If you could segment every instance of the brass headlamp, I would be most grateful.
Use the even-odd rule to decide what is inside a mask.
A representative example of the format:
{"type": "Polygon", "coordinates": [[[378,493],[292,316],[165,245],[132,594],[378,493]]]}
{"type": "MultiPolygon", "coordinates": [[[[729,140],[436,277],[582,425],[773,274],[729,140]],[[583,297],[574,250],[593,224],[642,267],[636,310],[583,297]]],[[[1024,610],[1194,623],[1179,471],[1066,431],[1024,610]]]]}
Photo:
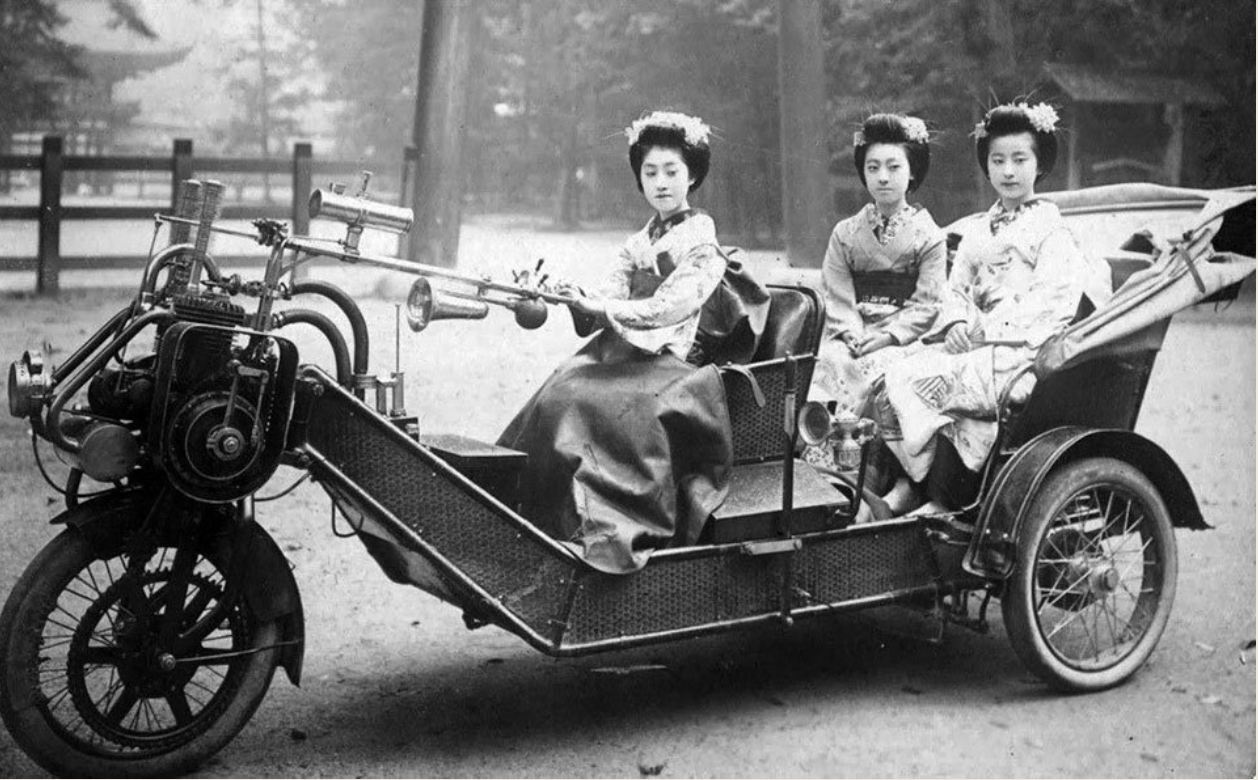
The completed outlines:
{"type": "Polygon", "coordinates": [[[355,195],[345,195],[345,184],[331,184],[328,189],[316,189],[310,196],[308,207],[309,217],[331,219],[347,224],[347,234],[342,244],[348,251],[356,251],[364,228],[370,227],[402,235],[409,230],[414,220],[413,209],[390,205],[370,200],[366,197],[367,187],[372,173],[364,171],[359,192],[355,195]]]}

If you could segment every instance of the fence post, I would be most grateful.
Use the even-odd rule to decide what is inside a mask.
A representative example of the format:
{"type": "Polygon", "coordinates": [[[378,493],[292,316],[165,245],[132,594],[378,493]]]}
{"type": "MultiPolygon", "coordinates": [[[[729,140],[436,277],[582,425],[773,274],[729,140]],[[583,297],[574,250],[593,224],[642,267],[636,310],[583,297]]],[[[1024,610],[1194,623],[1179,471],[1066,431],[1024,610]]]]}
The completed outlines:
{"type": "Polygon", "coordinates": [[[176,138],[173,143],[171,191],[171,212],[175,213],[179,207],[179,199],[180,185],[184,180],[193,178],[193,143],[191,139],[180,139],[176,138]]]}
{"type": "Polygon", "coordinates": [[[59,136],[45,136],[42,143],[39,222],[38,227],[38,251],[36,275],[36,293],[40,295],[56,295],[59,291],[60,251],[60,231],[62,214],[61,197],[63,182],[63,139],[59,136]]]}
{"type": "MultiPolygon", "coordinates": [[[[292,230],[292,234],[310,234],[309,201],[312,189],[312,145],[307,142],[294,143],[292,167],[292,230]]],[[[309,278],[309,265],[298,265],[293,272],[294,283],[309,278]]]]}

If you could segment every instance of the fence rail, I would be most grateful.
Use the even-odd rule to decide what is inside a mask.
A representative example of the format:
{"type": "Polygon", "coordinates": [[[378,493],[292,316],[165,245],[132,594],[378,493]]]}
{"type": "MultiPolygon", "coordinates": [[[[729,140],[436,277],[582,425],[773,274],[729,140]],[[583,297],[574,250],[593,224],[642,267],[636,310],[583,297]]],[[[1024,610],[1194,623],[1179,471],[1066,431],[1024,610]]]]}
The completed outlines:
{"type": "MultiPolygon", "coordinates": [[[[222,208],[221,219],[265,218],[290,220],[293,233],[309,233],[308,202],[315,174],[335,176],[355,175],[362,169],[358,163],[332,160],[314,160],[310,143],[295,143],[291,159],[195,157],[191,139],[174,139],[171,156],[112,155],[108,156],[64,156],[62,137],[45,135],[40,155],[0,155],[0,170],[40,172],[40,197],[38,205],[0,205],[0,220],[35,221],[39,225],[36,257],[0,257],[0,270],[35,270],[35,289],[38,294],[56,294],[59,290],[61,269],[138,267],[147,259],[141,256],[63,256],[61,252],[61,227],[66,220],[148,220],[163,208],[152,205],[69,206],[62,203],[65,172],[169,172],[172,213],[181,180],[225,172],[290,176],[291,196],[289,204],[227,205],[222,208]]],[[[407,174],[415,158],[414,149],[407,148],[403,163],[401,195],[405,199],[407,174]]],[[[220,257],[221,262],[254,258],[220,257]]]]}

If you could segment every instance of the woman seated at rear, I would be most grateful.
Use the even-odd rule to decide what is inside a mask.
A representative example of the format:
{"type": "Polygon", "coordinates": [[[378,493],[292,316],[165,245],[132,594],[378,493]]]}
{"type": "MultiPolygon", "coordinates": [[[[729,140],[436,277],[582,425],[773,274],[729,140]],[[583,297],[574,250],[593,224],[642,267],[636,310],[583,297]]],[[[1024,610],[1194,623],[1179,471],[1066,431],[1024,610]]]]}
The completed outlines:
{"type": "Polygon", "coordinates": [[[827,317],[826,337],[819,351],[817,370],[809,398],[857,413],[865,405],[873,381],[881,376],[887,365],[901,357],[933,323],[946,276],[946,245],[945,236],[926,209],[906,200],[925,180],[930,161],[929,133],[924,122],[914,117],[885,113],[869,116],[854,137],[854,163],[872,200],[856,214],[837,223],[831,235],[822,270],[827,317]]]}
{"type": "Polygon", "coordinates": [[[528,463],[520,479],[521,513],[553,536],[564,541],[593,566],[607,572],[631,572],[644,566],[652,548],[694,542],[707,518],[724,498],[732,459],[728,413],[719,377],[714,367],[697,368],[686,360],[695,345],[701,310],[722,281],[727,262],[717,246],[714,222],[706,213],[690,206],[689,196],[701,185],[710,167],[709,129],[699,118],[671,112],[654,112],[627,127],[630,166],[638,188],[654,213],[645,226],[626,241],[603,288],[594,295],[579,294],[571,307],[579,332],[602,331],[553,373],[499,437],[499,444],[528,453],[528,463]]]}
{"type": "MultiPolygon", "coordinates": [[[[977,472],[988,456],[995,440],[997,403],[1005,384],[1033,359],[1037,347],[1073,320],[1085,295],[1096,306],[1109,297],[1109,272],[1103,261],[1088,258],[1080,249],[1053,203],[1035,196],[1036,183],[1051,171],[1056,158],[1058,114],[1050,105],[1020,103],[992,108],[974,130],[978,163],[998,197],[986,214],[966,227],[953,264],[937,323],[922,340],[942,342],[886,369],[885,388],[873,401],[885,441],[910,479],[919,484],[928,476],[940,436],[952,443],[966,468],[977,472]]],[[[1013,402],[1025,400],[1034,382],[1028,373],[1013,391],[1013,402]]]]}

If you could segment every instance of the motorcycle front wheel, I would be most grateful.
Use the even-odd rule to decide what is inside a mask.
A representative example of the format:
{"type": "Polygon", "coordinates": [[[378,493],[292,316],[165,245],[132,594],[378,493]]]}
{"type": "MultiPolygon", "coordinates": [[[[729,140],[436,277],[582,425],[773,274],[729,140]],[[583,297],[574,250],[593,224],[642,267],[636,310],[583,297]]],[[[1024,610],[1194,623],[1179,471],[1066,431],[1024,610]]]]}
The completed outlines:
{"type": "Polygon", "coordinates": [[[278,660],[279,622],[258,620],[242,598],[224,610],[225,571],[230,552],[223,538],[177,535],[149,544],[94,541],[75,529],[66,529],[31,561],[0,613],[0,716],[18,744],[44,768],[58,775],[153,777],[186,774],[224,746],[247,722],[266,693],[278,660]]]}

